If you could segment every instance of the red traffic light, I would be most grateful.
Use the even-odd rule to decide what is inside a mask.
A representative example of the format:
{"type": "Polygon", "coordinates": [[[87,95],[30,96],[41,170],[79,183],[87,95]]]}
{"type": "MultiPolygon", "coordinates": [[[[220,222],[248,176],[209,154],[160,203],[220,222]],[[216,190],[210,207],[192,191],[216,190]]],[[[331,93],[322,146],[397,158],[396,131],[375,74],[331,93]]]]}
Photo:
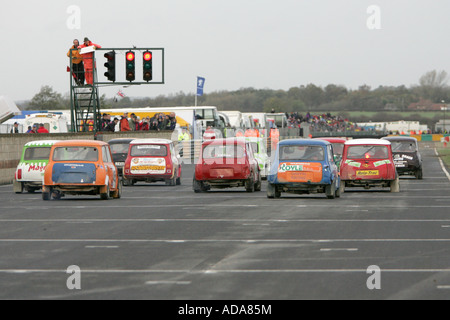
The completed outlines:
{"type": "Polygon", "coordinates": [[[146,61],[150,61],[152,58],[152,53],[150,52],[145,52],[143,56],[143,59],[146,61]]]}
{"type": "Polygon", "coordinates": [[[128,52],[126,55],[126,59],[129,61],[133,61],[135,59],[135,55],[134,52],[128,52]]]}

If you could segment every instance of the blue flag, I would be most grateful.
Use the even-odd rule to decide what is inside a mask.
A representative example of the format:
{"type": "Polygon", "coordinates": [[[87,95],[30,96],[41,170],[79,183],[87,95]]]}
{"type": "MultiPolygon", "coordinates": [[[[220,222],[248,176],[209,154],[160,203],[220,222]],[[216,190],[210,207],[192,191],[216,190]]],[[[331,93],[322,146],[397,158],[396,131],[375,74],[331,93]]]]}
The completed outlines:
{"type": "Polygon", "coordinates": [[[204,85],[205,81],[205,78],[201,77],[197,77],[197,96],[202,96],[203,94],[204,85]]]}

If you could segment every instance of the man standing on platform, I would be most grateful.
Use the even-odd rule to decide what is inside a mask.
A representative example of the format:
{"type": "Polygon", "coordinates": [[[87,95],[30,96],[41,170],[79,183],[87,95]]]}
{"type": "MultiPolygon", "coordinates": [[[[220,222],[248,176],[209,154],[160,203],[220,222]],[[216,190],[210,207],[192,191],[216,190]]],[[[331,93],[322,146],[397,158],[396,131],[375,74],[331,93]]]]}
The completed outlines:
{"type": "MultiPolygon", "coordinates": [[[[88,53],[82,54],[83,59],[84,63],[85,75],[86,83],[89,85],[93,85],[94,79],[94,71],[95,67],[94,62],[94,52],[90,52],[88,53]]],[[[101,48],[101,46],[92,42],[86,37],[85,39],[84,37],[84,44],[80,46],[78,46],[78,49],[81,49],[89,47],[93,47],[94,50],[98,48],[101,48]]]]}

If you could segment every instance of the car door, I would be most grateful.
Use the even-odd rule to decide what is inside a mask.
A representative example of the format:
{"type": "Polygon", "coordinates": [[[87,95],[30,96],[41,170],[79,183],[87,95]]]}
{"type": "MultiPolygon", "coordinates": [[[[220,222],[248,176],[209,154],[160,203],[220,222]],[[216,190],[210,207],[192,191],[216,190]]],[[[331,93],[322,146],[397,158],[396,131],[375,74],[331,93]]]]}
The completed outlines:
{"type": "Polygon", "coordinates": [[[334,160],[334,154],[332,145],[328,145],[327,148],[327,159],[329,163],[331,172],[334,180],[336,180],[338,177],[337,166],[334,160]]]}
{"type": "Polygon", "coordinates": [[[257,181],[258,179],[258,171],[259,166],[258,162],[255,157],[253,153],[253,149],[250,143],[247,142],[246,145],[246,151],[249,163],[251,168],[252,168],[254,181],[257,181]]]}
{"type": "Polygon", "coordinates": [[[114,191],[117,187],[117,170],[113,162],[111,154],[110,147],[108,146],[103,146],[102,150],[103,156],[103,161],[105,168],[106,168],[110,183],[110,188],[114,191]]]}

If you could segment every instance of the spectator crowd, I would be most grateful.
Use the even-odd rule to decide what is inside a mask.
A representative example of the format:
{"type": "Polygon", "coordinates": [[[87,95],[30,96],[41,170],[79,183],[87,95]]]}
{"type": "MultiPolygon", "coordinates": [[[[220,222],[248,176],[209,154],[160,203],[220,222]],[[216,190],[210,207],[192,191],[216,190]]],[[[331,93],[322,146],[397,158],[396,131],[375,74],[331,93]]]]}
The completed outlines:
{"type": "Polygon", "coordinates": [[[111,115],[107,114],[103,114],[101,122],[101,127],[102,131],[107,131],[112,132],[119,131],[123,132],[130,131],[164,131],[168,130],[172,131],[175,130],[177,124],[176,115],[174,112],[167,114],[161,113],[157,113],[152,117],[146,117],[142,119],[133,113],[129,117],[127,112],[122,115],[120,119],[116,117],[111,121],[111,115]]]}
{"type": "Polygon", "coordinates": [[[309,124],[311,132],[337,132],[354,131],[358,129],[358,127],[356,123],[351,122],[347,119],[341,116],[334,116],[329,113],[325,114],[317,115],[313,115],[309,112],[304,115],[300,114],[296,112],[286,113],[288,121],[288,128],[299,128],[309,124]]]}

